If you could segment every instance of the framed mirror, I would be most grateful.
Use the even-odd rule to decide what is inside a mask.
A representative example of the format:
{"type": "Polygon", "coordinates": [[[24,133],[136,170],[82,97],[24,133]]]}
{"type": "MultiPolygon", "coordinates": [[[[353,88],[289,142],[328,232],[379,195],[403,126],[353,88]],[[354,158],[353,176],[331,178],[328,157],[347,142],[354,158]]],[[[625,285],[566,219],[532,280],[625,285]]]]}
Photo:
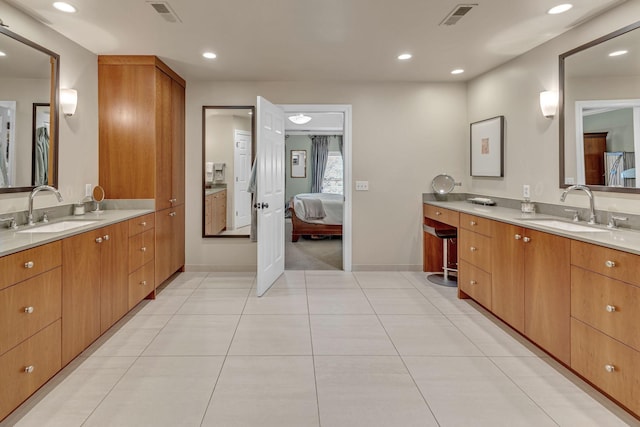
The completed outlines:
{"type": "Polygon", "coordinates": [[[585,184],[597,191],[640,193],[640,177],[636,180],[636,164],[640,163],[640,49],[640,21],[560,55],[560,188],[575,184],[585,184]]]}
{"type": "Polygon", "coordinates": [[[254,135],[255,120],[254,116],[255,108],[251,106],[203,106],[202,113],[203,132],[202,155],[203,161],[202,170],[203,188],[202,237],[235,237],[248,238],[250,234],[252,207],[252,195],[248,190],[256,150],[254,135]]]}

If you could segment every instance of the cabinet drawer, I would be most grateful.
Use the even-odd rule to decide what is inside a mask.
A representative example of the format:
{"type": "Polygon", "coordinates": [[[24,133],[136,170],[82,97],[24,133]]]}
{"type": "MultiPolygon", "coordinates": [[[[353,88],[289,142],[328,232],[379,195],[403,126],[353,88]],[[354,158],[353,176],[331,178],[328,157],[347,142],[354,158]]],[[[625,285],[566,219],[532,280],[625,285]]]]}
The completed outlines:
{"type": "Polygon", "coordinates": [[[141,301],[155,289],[154,282],[154,262],[149,262],[129,275],[129,309],[131,309],[141,301]]]}
{"type": "Polygon", "coordinates": [[[465,261],[460,261],[458,267],[458,288],[468,295],[473,299],[488,309],[491,309],[492,289],[491,274],[477,268],[465,261]]]}
{"type": "Polygon", "coordinates": [[[573,240],[571,241],[571,263],[591,271],[597,272],[606,276],[627,282],[640,287],[640,276],[638,273],[638,267],[640,264],[640,256],[633,254],[599,246],[573,240]]]}
{"type": "Polygon", "coordinates": [[[450,225],[454,227],[458,227],[459,221],[459,212],[434,206],[433,205],[423,204],[423,213],[425,217],[432,219],[436,221],[450,225]]]}
{"type": "Polygon", "coordinates": [[[59,267],[0,291],[0,341],[0,355],[18,344],[61,317],[61,268],[59,267]]]}
{"type": "Polygon", "coordinates": [[[485,236],[463,229],[459,229],[458,234],[458,257],[479,268],[487,272],[491,272],[491,239],[485,236]]]}
{"type": "Polygon", "coordinates": [[[146,215],[138,217],[128,220],[129,236],[132,236],[141,233],[150,229],[154,228],[155,213],[151,213],[146,215]]]}
{"type": "Polygon", "coordinates": [[[0,381],[3,385],[0,389],[0,420],[7,415],[61,369],[61,319],[46,328],[0,357],[0,381]]]}
{"type": "Polygon", "coordinates": [[[464,213],[460,213],[460,227],[482,234],[491,237],[492,221],[488,219],[467,214],[464,213]]]}
{"type": "Polygon", "coordinates": [[[138,234],[129,238],[129,268],[128,272],[130,273],[141,267],[148,262],[154,259],[155,246],[154,243],[154,229],[150,229],[140,234],[138,234]]]}
{"type": "Polygon", "coordinates": [[[3,289],[14,284],[40,274],[51,269],[61,265],[61,241],[51,243],[2,257],[0,259],[0,289],[3,289]]]}
{"type": "Polygon", "coordinates": [[[571,328],[571,367],[577,372],[602,390],[637,414],[640,413],[640,353],[575,319],[572,319],[571,328]]]}
{"type": "Polygon", "coordinates": [[[638,309],[640,305],[640,288],[573,266],[571,272],[571,315],[576,318],[620,341],[640,351],[640,336],[636,328],[640,323],[640,313],[638,309]]]}

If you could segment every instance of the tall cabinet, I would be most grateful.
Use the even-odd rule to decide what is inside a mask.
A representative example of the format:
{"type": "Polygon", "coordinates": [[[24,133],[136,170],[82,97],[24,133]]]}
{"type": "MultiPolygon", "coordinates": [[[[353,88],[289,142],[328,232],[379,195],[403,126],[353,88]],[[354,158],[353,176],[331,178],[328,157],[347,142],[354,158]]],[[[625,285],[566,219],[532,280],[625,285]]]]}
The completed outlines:
{"type": "Polygon", "coordinates": [[[153,199],[155,203],[155,286],[160,284],[175,272],[184,268],[185,258],[185,219],[184,214],[185,186],[185,81],[181,77],[155,56],[98,56],[99,146],[99,179],[108,199],[153,199]]]}

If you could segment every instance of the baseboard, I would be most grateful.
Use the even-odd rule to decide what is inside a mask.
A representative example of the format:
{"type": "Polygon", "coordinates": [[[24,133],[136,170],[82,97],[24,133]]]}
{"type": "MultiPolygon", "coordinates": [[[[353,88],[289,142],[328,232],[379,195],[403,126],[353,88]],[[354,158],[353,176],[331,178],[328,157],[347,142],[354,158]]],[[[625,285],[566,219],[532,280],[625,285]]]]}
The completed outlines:
{"type": "Polygon", "coordinates": [[[257,265],[185,265],[185,271],[188,272],[254,272],[254,274],[257,270],[257,265]]]}
{"type": "Polygon", "coordinates": [[[416,271],[422,271],[423,267],[422,264],[410,264],[406,265],[402,264],[391,264],[387,265],[381,264],[352,264],[352,271],[416,271]]]}

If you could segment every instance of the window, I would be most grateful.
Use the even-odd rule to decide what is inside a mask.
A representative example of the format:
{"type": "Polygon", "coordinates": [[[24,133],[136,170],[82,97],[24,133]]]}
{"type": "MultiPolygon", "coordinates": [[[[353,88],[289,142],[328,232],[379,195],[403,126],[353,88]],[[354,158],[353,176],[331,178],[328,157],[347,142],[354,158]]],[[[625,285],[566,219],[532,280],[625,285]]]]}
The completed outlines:
{"type": "Polygon", "coordinates": [[[326,193],[343,194],[343,159],[341,153],[338,151],[329,151],[322,187],[322,193],[326,193]]]}

